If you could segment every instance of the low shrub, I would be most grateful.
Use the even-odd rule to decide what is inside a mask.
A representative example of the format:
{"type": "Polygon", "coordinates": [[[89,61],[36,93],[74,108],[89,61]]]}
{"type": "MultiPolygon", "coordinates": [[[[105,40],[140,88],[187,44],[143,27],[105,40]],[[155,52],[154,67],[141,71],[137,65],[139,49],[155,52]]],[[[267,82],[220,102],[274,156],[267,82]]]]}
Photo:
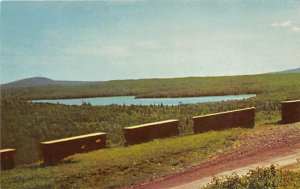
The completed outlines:
{"type": "Polygon", "coordinates": [[[245,175],[240,176],[234,173],[230,176],[219,178],[213,178],[212,182],[206,186],[200,189],[280,189],[296,189],[300,188],[300,172],[285,171],[276,167],[274,164],[269,167],[259,167],[253,170],[251,170],[245,175]]]}

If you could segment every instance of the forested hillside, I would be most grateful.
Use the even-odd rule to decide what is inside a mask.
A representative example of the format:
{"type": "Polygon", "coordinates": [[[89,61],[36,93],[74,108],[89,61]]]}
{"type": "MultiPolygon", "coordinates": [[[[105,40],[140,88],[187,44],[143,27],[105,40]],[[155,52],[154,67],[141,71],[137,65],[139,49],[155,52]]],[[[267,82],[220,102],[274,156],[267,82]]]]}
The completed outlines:
{"type": "Polygon", "coordinates": [[[176,97],[199,96],[225,95],[240,94],[248,94],[253,93],[257,94],[278,92],[283,90],[288,87],[298,88],[300,84],[300,73],[291,73],[289,74],[265,74],[259,75],[237,76],[209,77],[191,77],[183,78],[161,79],[150,79],[128,80],[117,80],[91,84],[87,84],[75,86],[65,86],[57,85],[34,87],[7,89],[2,89],[2,96],[24,99],[43,99],[72,98],[89,97],[112,96],[120,96],[125,95],[136,96],[137,98],[148,97],[176,97]]]}

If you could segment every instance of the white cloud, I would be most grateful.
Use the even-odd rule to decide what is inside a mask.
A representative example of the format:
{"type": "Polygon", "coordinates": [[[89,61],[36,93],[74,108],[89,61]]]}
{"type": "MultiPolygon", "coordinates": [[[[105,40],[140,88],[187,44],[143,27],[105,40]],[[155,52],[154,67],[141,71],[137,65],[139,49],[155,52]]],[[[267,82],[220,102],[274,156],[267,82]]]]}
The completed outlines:
{"type": "Polygon", "coordinates": [[[291,23],[293,22],[289,20],[282,22],[275,22],[270,25],[270,26],[275,27],[282,27],[287,28],[294,32],[299,33],[300,33],[300,27],[296,26],[293,26],[291,23]]]}
{"type": "Polygon", "coordinates": [[[295,33],[300,33],[300,27],[292,27],[292,29],[291,27],[292,31],[297,32],[295,33]]]}
{"type": "Polygon", "coordinates": [[[289,20],[282,22],[275,22],[270,25],[273,27],[287,27],[291,25],[291,21],[289,20]]]}
{"type": "Polygon", "coordinates": [[[138,41],[134,42],[135,45],[142,48],[147,48],[156,49],[160,48],[160,46],[158,42],[157,41],[149,40],[146,40],[142,41],[138,41]]]}

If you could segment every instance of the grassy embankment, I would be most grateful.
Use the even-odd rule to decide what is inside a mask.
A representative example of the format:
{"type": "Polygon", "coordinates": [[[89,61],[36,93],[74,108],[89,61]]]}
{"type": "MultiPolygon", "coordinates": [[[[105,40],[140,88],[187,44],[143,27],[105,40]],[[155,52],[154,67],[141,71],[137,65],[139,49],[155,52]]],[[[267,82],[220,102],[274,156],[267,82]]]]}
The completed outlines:
{"type": "MultiPolygon", "coordinates": [[[[111,147],[123,145],[122,127],[172,118],[179,118],[181,135],[190,135],[192,130],[192,116],[253,106],[257,107],[256,124],[273,123],[280,120],[280,100],[300,99],[300,74],[289,74],[275,75],[238,76],[207,78],[155,79],[151,80],[119,81],[112,81],[102,85],[84,86],[77,88],[70,87],[30,88],[14,90],[2,90],[1,109],[1,139],[2,147],[12,147],[18,149],[17,159],[19,164],[30,163],[39,161],[38,144],[42,141],[99,131],[108,132],[108,142],[111,147]],[[25,102],[19,99],[28,99],[68,97],[116,95],[161,96],[188,96],[230,94],[240,94],[242,93],[258,93],[257,97],[246,100],[188,105],[173,106],[73,106],[42,104],[33,104],[25,102]]],[[[124,148],[113,148],[75,157],[74,162],[46,168],[21,168],[10,171],[4,171],[2,175],[2,182],[5,186],[13,188],[19,184],[38,188],[42,185],[46,188],[54,183],[60,186],[68,185],[81,186],[87,177],[93,179],[91,183],[107,186],[106,182],[116,186],[131,184],[138,181],[146,180],[152,177],[157,167],[166,167],[156,171],[162,175],[174,171],[170,162],[169,156],[173,158],[172,161],[178,162],[177,167],[191,166],[195,161],[207,159],[210,155],[233,147],[232,140],[236,140],[239,130],[229,130],[226,135],[208,133],[200,135],[180,137],[175,139],[161,140],[146,144],[124,148]],[[195,159],[183,160],[189,150],[196,151],[195,159]],[[133,160],[140,161],[129,166],[124,169],[122,165],[133,160]],[[197,139],[198,143],[193,147],[189,137],[197,139]],[[106,177],[114,180],[105,180],[101,175],[117,175],[113,177],[106,177]],[[209,139],[207,143],[201,144],[206,135],[209,139]],[[169,146],[161,144],[170,141],[169,146]],[[125,178],[130,178],[127,182],[125,178]]]]}
{"type": "Polygon", "coordinates": [[[117,188],[134,184],[147,180],[160,177],[170,173],[181,171],[188,167],[204,161],[213,156],[224,151],[229,150],[237,139],[241,129],[227,130],[229,131],[216,132],[180,137],[171,138],[163,140],[158,140],[144,144],[121,148],[114,148],[101,150],[94,152],[74,156],[63,163],[56,166],[46,167],[42,168],[38,166],[21,167],[16,169],[2,172],[1,181],[3,188],[24,188],[28,189],[33,188],[109,188],[117,188]]]}

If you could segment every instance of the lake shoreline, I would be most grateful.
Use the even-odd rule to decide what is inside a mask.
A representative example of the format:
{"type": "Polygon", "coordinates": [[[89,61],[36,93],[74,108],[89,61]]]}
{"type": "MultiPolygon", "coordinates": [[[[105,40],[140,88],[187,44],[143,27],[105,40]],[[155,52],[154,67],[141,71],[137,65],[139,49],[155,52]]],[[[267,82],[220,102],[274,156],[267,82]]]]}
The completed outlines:
{"type": "Polygon", "coordinates": [[[170,105],[191,104],[211,102],[218,102],[232,100],[241,100],[250,98],[256,96],[256,94],[241,94],[239,95],[234,95],[212,96],[201,96],[183,97],[179,97],[157,98],[136,98],[136,96],[119,96],[99,97],[85,98],[51,99],[46,99],[30,100],[30,102],[35,103],[48,103],[54,104],[77,105],[110,105],[114,104],[119,105],[161,105],[159,104],[166,105],[170,105]]]}
{"type": "Polygon", "coordinates": [[[76,96],[52,98],[41,98],[23,99],[24,100],[30,101],[41,100],[63,100],[74,99],[93,98],[100,98],[117,97],[132,97],[132,96],[136,99],[162,99],[171,98],[169,99],[178,98],[188,98],[207,97],[211,97],[224,96],[243,95],[257,95],[260,93],[254,94],[256,93],[247,93],[235,94],[227,93],[229,94],[224,94],[216,93],[216,94],[198,95],[186,95],[188,96],[183,95],[165,96],[152,96],[126,95],[98,95],[84,96],[86,95],[80,96],[76,96]]]}

